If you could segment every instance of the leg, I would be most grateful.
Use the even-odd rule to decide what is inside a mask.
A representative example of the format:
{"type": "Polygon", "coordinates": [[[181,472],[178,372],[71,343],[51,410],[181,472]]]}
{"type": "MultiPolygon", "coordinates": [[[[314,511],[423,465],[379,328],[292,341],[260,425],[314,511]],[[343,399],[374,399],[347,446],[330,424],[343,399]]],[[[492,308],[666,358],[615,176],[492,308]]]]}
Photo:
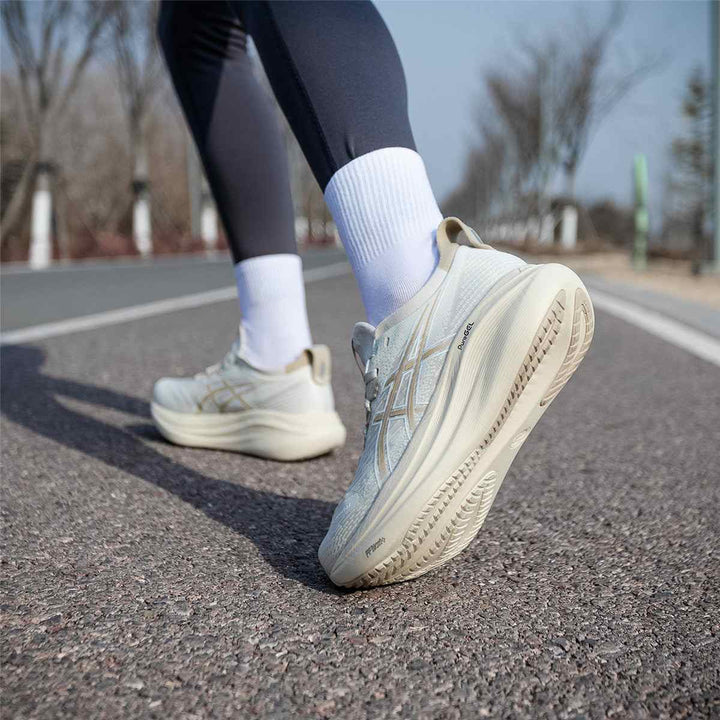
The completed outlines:
{"type": "Polygon", "coordinates": [[[161,6],[159,35],[179,98],[203,161],[231,243],[242,316],[239,340],[222,362],[191,378],[163,378],[154,385],[152,416],[162,435],[177,444],[239,451],[281,460],[296,460],[322,454],[344,443],[345,429],[334,410],[328,348],[310,345],[301,263],[295,247],[294,220],[285,152],[273,107],[255,79],[247,53],[244,29],[226,2],[165,2],[161,6]]]}
{"type": "Polygon", "coordinates": [[[275,93],[306,155],[320,186],[324,191],[336,171],[356,158],[378,149],[394,147],[416,150],[407,112],[407,93],[404,73],[394,42],[376,8],[367,0],[325,2],[321,0],[291,1],[283,2],[233,2],[256,45],[275,93]]]}
{"type": "Polygon", "coordinates": [[[592,338],[592,306],[579,278],[562,265],[527,266],[517,257],[492,250],[468,227],[453,217],[442,222],[419,155],[415,154],[407,118],[404,82],[398,58],[382,20],[368,2],[253,2],[241,7],[279,100],[322,186],[348,251],[370,319],[377,327],[359,322],[352,343],[366,383],[366,442],[351,489],[339,504],[318,556],[334,583],[355,587],[388,583],[417,577],[459,554],[479,530],[513,458],[537,421],[578,365],[592,338]]]}
{"type": "Polygon", "coordinates": [[[370,1],[338,2],[234,2],[256,45],[278,101],[282,107],[326,197],[359,284],[369,321],[375,324],[401,306],[425,284],[438,262],[432,236],[441,218],[421,157],[417,154],[407,112],[407,96],[404,73],[395,45],[380,15],[370,1]]]}
{"type": "Polygon", "coordinates": [[[296,250],[293,209],[285,148],[272,103],[256,79],[247,52],[247,37],[243,26],[226,2],[196,0],[177,2],[163,0],[160,13],[158,33],[172,79],[203,163],[227,233],[234,260],[242,315],[243,355],[254,365],[262,369],[276,369],[294,360],[311,342],[306,312],[300,260],[296,250]],[[283,324],[274,322],[279,306],[291,314],[283,324]]]}

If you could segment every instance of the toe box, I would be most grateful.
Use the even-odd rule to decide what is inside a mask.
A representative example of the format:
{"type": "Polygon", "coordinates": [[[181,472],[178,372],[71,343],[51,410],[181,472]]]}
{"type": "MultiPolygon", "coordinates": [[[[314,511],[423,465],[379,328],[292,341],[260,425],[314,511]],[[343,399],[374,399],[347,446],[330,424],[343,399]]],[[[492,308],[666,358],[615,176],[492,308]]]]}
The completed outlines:
{"type": "Polygon", "coordinates": [[[186,379],[170,378],[162,378],[155,383],[153,393],[153,402],[169,409],[179,412],[196,412],[198,407],[197,400],[195,396],[195,385],[194,381],[186,379]]]}

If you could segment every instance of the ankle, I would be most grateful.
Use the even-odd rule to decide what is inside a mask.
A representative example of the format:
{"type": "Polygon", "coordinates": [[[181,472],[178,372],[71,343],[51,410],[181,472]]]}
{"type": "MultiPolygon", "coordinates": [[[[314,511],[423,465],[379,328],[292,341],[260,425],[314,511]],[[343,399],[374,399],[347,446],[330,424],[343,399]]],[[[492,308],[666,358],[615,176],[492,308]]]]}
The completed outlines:
{"type": "Polygon", "coordinates": [[[420,290],[437,266],[437,251],[434,241],[434,232],[442,218],[433,194],[422,159],[415,151],[397,147],[377,150],[357,158],[337,171],[326,188],[325,197],[336,223],[350,262],[359,285],[369,322],[376,323],[393,312],[420,290]]]}
{"type": "Polygon", "coordinates": [[[273,371],[281,369],[294,360],[312,343],[307,314],[301,261],[298,255],[290,254],[274,254],[247,259],[236,264],[235,271],[242,318],[240,325],[241,342],[240,355],[252,366],[265,371],[273,371]]]}
{"type": "Polygon", "coordinates": [[[420,242],[399,243],[390,247],[371,262],[354,268],[366,313],[368,322],[375,326],[391,315],[421,291],[435,271],[438,264],[438,253],[432,232],[428,238],[422,238],[420,242]]]}

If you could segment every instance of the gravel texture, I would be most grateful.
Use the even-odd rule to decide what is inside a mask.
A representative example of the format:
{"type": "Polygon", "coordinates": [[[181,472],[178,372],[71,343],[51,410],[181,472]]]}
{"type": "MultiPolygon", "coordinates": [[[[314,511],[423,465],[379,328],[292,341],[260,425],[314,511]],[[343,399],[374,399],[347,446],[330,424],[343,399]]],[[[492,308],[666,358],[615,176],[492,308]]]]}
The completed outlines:
{"type": "Polygon", "coordinates": [[[360,592],[339,591],[328,584],[315,553],[362,449],[362,384],[348,348],[352,322],[363,317],[353,279],[346,276],[309,285],[308,296],[316,340],[332,346],[337,406],[350,431],[345,449],[308,463],[282,464],[226,453],[178,448],[163,442],[151,425],[147,400],[156,376],[194,372],[219,359],[229,345],[238,316],[231,302],[49,340],[43,344],[2,348],[2,701],[4,718],[492,718],[720,717],[719,506],[720,370],[601,312],[591,353],[522,449],[477,540],[456,561],[411,583],[360,592]]]}

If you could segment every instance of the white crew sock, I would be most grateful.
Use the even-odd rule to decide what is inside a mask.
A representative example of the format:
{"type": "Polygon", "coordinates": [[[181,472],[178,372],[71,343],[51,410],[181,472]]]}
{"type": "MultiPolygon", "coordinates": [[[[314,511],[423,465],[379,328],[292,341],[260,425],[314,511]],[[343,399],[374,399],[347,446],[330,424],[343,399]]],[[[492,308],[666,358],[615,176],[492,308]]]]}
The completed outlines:
{"type": "Polygon", "coordinates": [[[242,319],[240,324],[241,334],[240,356],[253,366],[264,371],[278,370],[294,360],[312,344],[307,314],[302,268],[300,257],[294,254],[275,254],[254,257],[235,264],[235,273],[242,319]]]}
{"type": "Polygon", "coordinates": [[[358,284],[369,322],[376,325],[415,295],[425,284],[437,265],[438,257],[434,234],[442,218],[429,182],[423,161],[419,154],[407,148],[394,147],[374,151],[353,160],[334,174],[325,190],[325,198],[334,219],[358,284]]]}

